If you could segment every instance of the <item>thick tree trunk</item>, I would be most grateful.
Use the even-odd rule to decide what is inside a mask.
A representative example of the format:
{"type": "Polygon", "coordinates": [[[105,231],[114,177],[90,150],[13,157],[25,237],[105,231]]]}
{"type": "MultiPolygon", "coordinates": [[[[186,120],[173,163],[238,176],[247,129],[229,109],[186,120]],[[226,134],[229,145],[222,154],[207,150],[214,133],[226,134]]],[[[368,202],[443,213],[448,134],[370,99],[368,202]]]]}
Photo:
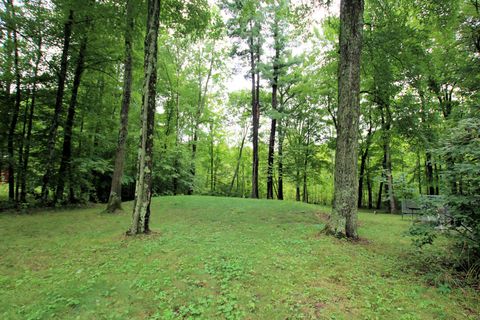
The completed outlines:
{"type": "Polygon", "coordinates": [[[112,179],[111,187],[108,204],[107,205],[106,212],[113,213],[118,210],[122,210],[121,203],[122,180],[124,169],[126,144],[128,133],[128,118],[131,98],[133,71],[133,43],[134,21],[134,0],[126,0],[126,21],[124,38],[125,44],[124,70],[123,87],[123,93],[121,105],[120,120],[120,126],[117,147],[115,157],[115,164],[112,179]]]}
{"type": "Polygon", "coordinates": [[[74,122],[79,88],[84,69],[84,64],[87,45],[87,35],[84,35],[81,42],[77,60],[77,64],[75,70],[71,96],[69,106],[67,113],[67,117],[64,128],[64,135],[62,153],[61,161],[58,174],[58,180],[56,192],[54,198],[54,203],[56,203],[63,200],[64,188],[67,180],[72,183],[71,163],[72,149],[72,139],[74,122]]]}
{"type": "Polygon", "coordinates": [[[340,56],[338,80],[338,90],[337,139],[335,163],[334,190],[334,205],[327,228],[328,232],[338,235],[344,235],[349,238],[358,238],[357,225],[357,153],[360,106],[360,60],[362,44],[363,12],[364,5],[363,0],[341,0],[340,21],[340,56]]]}
{"type": "MultiPolygon", "coordinates": [[[[13,107],[12,117],[10,123],[7,140],[8,162],[8,175],[9,197],[10,202],[15,200],[15,170],[14,147],[15,131],[18,119],[20,109],[21,97],[21,72],[19,68],[19,52],[18,45],[17,32],[15,29],[13,32],[14,60],[15,78],[15,85],[16,89],[15,100],[13,107]]],[[[15,16],[13,2],[13,0],[9,0],[8,3],[10,7],[11,13],[12,18],[13,16],[13,26],[16,30],[15,16]]]]}
{"type": "Polygon", "coordinates": [[[48,156],[45,173],[42,180],[42,186],[41,193],[42,201],[46,202],[48,195],[48,190],[50,179],[53,173],[55,160],[55,146],[60,118],[63,108],[63,102],[65,83],[67,76],[68,58],[73,22],[73,10],[70,9],[67,21],[64,26],[64,36],[60,70],[58,77],[58,85],[54,113],[50,127],[48,136],[47,149],[49,153],[48,156]]]}
{"type": "Polygon", "coordinates": [[[150,207],[152,191],[153,147],[154,125],[154,119],[156,103],[157,61],[159,24],[160,6],[161,0],[148,0],[147,31],[146,31],[144,55],[144,75],[143,94],[141,114],[141,131],[140,144],[138,152],[136,188],[134,205],[132,217],[132,222],[127,234],[134,235],[145,233],[149,233],[150,207]]]}

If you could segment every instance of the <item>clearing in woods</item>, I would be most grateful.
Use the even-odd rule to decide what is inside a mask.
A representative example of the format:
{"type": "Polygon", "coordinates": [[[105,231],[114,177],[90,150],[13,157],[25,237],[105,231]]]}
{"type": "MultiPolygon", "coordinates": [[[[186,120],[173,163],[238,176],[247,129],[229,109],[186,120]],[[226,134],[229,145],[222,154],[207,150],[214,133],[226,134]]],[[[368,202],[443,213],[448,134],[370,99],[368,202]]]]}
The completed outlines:
{"type": "MultiPolygon", "coordinates": [[[[152,205],[152,229],[159,232],[147,237],[127,238],[122,235],[130,223],[131,204],[125,204],[125,213],[118,215],[100,214],[104,206],[76,210],[38,213],[31,215],[0,215],[0,250],[2,254],[0,268],[0,318],[5,319],[308,319],[478,319],[480,310],[479,295],[471,289],[457,289],[441,283],[441,276],[422,273],[420,259],[404,233],[410,222],[393,215],[360,214],[360,234],[364,241],[353,243],[318,234],[324,222],[321,213],[329,209],[295,202],[192,196],[154,198],[152,205]]],[[[440,250],[446,250],[445,241],[439,241],[429,250],[431,255],[440,250]]]]}

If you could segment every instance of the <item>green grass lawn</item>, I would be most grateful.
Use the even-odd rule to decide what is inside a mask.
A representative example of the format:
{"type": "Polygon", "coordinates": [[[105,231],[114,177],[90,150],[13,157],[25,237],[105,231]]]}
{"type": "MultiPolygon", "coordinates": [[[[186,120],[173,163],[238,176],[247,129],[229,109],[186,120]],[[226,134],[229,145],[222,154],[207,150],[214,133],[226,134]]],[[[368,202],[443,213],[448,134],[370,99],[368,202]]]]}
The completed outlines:
{"type": "Polygon", "coordinates": [[[402,236],[409,223],[397,216],[362,213],[360,217],[360,235],[368,241],[353,243],[319,234],[322,224],[319,214],[327,209],[302,203],[193,196],[155,198],[152,205],[152,228],[159,233],[147,237],[127,238],[123,236],[129,224],[131,204],[125,205],[126,213],[118,215],[99,214],[103,206],[87,209],[39,213],[31,215],[0,215],[0,319],[7,319],[480,319],[480,302],[478,294],[471,289],[445,289],[430,286],[411,264],[413,250],[409,238],[402,236]]]}

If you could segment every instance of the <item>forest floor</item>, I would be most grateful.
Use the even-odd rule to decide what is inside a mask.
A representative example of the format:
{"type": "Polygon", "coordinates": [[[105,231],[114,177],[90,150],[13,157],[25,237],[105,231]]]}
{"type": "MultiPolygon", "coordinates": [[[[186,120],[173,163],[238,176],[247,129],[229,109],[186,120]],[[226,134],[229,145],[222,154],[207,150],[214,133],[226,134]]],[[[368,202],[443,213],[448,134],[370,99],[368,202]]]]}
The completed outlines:
{"type": "MultiPolygon", "coordinates": [[[[364,240],[354,243],[319,234],[327,208],[302,203],[193,196],[154,198],[152,205],[151,228],[157,232],[150,236],[128,238],[123,235],[129,224],[131,203],[125,205],[125,213],[114,215],[101,214],[102,206],[84,209],[38,213],[30,215],[0,215],[0,319],[404,319],[480,319],[480,297],[473,289],[429,285],[428,276],[421,271],[421,265],[409,238],[404,235],[410,222],[397,216],[367,213],[360,213],[360,234],[364,240]]],[[[431,251],[447,250],[441,241],[431,251]]]]}

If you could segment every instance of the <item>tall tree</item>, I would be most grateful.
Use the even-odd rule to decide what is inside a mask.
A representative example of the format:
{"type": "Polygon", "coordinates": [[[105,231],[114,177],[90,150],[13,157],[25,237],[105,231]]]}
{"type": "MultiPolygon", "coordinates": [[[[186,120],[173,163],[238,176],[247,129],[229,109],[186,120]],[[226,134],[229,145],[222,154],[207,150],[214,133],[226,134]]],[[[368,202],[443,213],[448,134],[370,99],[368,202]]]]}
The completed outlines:
{"type": "Polygon", "coordinates": [[[53,117],[49,129],[47,147],[48,157],[46,164],[45,174],[43,176],[41,193],[42,201],[47,202],[50,179],[53,173],[55,160],[55,147],[58,128],[63,107],[63,102],[68,65],[68,60],[73,23],[74,15],[73,10],[69,10],[69,14],[67,20],[64,25],[63,38],[63,46],[62,50],[60,70],[58,74],[58,84],[53,117]]]}
{"type": "Polygon", "coordinates": [[[154,121],[156,102],[157,64],[158,40],[161,0],[148,0],[147,27],[145,40],[144,57],[144,73],[143,94],[141,116],[141,129],[140,146],[138,151],[136,187],[131,226],[127,232],[130,236],[149,232],[150,205],[152,193],[153,145],[154,131],[154,121]]]}
{"type": "Polygon", "coordinates": [[[134,5],[133,0],[126,0],[126,20],[124,38],[125,45],[123,91],[120,115],[120,126],[117,147],[115,157],[115,164],[113,173],[109,199],[106,211],[112,213],[121,208],[121,198],[122,182],[125,160],[126,142],[128,134],[128,118],[131,98],[133,71],[133,44],[134,22],[134,5]]]}
{"type": "MultiPolygon", "coordinates": [[[[54,196],[54,203],[56,203],[63,200],[63,196],[65,184],[68,180],[70,184],[70,202],[74,202],[74,197],[72,185],[71,161],[72,153],[72,140],[74,121],[78,97],[78,92],[85,67],[85,57],[87,48],[88,36],[88,30],[85,30],[81,41],[78,55],[75,69],[72,90],[69,106],[67,112],[67,116],[64,128],[64,134],[61,161],[58,173],[58,179],[56,192],[54,196]]],[[[90,20],[90,19],[87,15],[86,19],[88,25],[90,20]]]]}
{"type": "Polygon", "coordinates": [[[13,110],[8,133],[8,165],[8,176],[9,194],[9,198],[12,202],[15,197],[15,182],[14,173],[15,175],[14,145],[15,131],[18,119],[21,101],[21,71],[20,71],[18,35],[16,28],[16,21],[15,10],[13,0],[9,0],[8,3],[13,30],[13,44],[14,58],[15,80],[15,87],[16,92],[12,110],[13,110]]]}
{"type": "Polygon", "coordinates": [[[358,238],[357,223],[357,168],[358,138],[360,107],[360,66],[362,42],[363,14],[364,4],[363,0],[341,0],[340,15],[340,55],[338,75],[338,90],[337,139],[335,163],[334,188],[334,200],[333,209],[326,230],[331,233],[344,235],[349,238],[358,238]]]}

